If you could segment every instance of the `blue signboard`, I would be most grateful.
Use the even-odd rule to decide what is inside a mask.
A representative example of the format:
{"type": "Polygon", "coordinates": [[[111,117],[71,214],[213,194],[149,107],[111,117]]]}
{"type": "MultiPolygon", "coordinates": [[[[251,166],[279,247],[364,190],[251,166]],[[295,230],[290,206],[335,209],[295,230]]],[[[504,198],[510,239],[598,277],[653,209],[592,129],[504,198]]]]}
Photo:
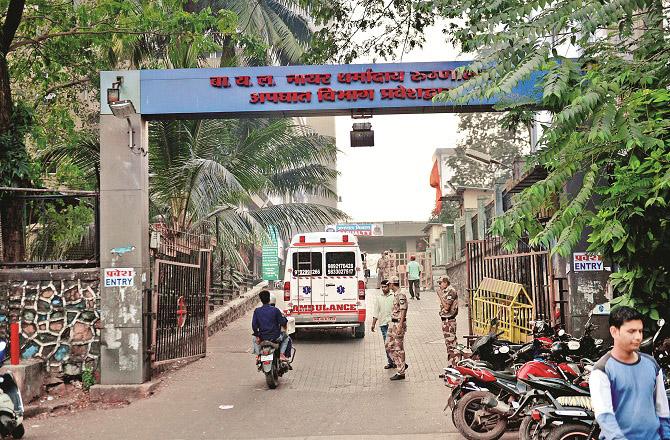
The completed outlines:
{"type": "MultiPolygon", "coordinates": [[[[324,115],[351,114],[351,110],[364,111],[369,110],[375,114],[392,113],[460,111],[464,107],[442,102],[433,102],[432,98],[441,92],[454,88],[475,76],[473,72],[457,72],[458,67],[466,66],[469,62],[451,61],[447,62],[286,66],[157,70],[139,70],[140,94],[139,112],[148,117],[161,117],[197,115],[202,117],[227,115],[234,117],[273,113],[284,115],[299,114],[304,115],[315,114],[324,115]]],[[[539,96],[535,86],[537,74],[534,77],[519,84],[508,98],[539,96]]],[[[468,107],[490,108],[499,98],[469,102],[468,107]]]]}

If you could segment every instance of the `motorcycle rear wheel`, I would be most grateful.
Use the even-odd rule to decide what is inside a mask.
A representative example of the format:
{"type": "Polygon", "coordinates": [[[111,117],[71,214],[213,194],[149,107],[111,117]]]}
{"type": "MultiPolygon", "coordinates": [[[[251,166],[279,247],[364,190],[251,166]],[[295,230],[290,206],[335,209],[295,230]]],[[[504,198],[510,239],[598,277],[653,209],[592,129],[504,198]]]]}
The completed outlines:
{"type": "Polygon", "coordinates": [[[529,415],[524,417],[519,429],[519,440],[538,440],[540,432],[539,427],[539,422],[533,420],[531,416],[529,415]]]}
{"type": "Polygon", "coordinates": [[[550,431],[547,437],[547,440],[585,440],[589,439],[591,430],[590,427],[580,424],[562,424],[564,425],[557,426],[550,431]]]}
{"type": "Polygon", "coordinates": [[[495,440],[501,437],[504,433],[507,427],[507,419],[501,415],[486,413],[481,420],[477,420],[476,412],[482,410],[484,406],[482,401],[490,398],[495,397],[492,393],[483,391],[473,391],[462,397],[456,405],[452,415],[455,426],[464,437],[470,440],[495,440]]]}
{"type": "Polygon", "coordinates": [[[278,385],[279,380],[276,367],[273,365],[272,369],[270,371],[265,373],[266,381],[267,384],[270,389],[275,389],[278,385]]]}
{"type": "Polygon", "coordinates": [[[24,436],[25,432],[25,429],[23,424],[19,424],[14,430],[12,433],[12,437],[15,439],[20,439],[24,436]]]}

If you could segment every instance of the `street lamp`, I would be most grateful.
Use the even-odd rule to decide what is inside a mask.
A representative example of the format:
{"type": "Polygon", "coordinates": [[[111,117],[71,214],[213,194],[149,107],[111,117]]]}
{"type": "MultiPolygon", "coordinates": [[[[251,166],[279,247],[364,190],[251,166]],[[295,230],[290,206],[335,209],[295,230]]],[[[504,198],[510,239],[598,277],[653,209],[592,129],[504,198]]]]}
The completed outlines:
{"type": "Polygon", "coordinates": [[[117,82],[112,83],[112,87],[107,89],[107,103],[113,115],[118,118],[125,119],[128,125],[129,147],[133,153],[146,155],[148,153],[141,148],[136,150],[134,140],[134,133],[135,133],[130,120],[130,116],[135,115],[136,111],[134,106],[131,100],[120,100],[120,88],[123,83],[123,76],[117,76],[117,82]]]}
{"type": "Polygon", "coordinates": [[[499,165],[499,166],[504,164],[492,158],[489,154],[481,152],[477,150],[467,148],[464,152],[465,156],[475,161],[488,165],[492,164],[499,165]]]}

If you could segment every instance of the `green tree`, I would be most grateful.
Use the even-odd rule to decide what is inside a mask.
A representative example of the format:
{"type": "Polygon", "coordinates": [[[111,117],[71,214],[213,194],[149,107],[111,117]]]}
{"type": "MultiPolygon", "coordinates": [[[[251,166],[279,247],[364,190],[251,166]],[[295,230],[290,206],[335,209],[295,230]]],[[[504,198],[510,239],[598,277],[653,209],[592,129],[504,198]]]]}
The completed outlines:
{"type": "Polygon", "coordinates": [[[455,186],[474,186],[492,188],[496,178],[506,178],[511,176],[510,167],[515,159],[522,155],[524,148],[529,145],[529,133],[515,126],[511,131],[503,126],[504,113],[468,113],[459,115],[458,132],[464,136],[457,144],[456,156],[451,157],[447,163],[454,173],[450,181],[455,186]],[[465,156],[465,149],[471,149],[490,155],[493,160],[501,163],[501,165],[488,165],[471,159],[465,156]]]}
{"type": "Polygon", "coordinates": [[[321,205],[306,203],[271,204],[257,208],[252,199],[280,198],[298,192],[335,196],[328,186],[337,173],[326,165],[336,152],[333,140],[319,135],[289,119],[242,119],[237,120],[161,121],[152,124],[150,134],[150,171],[154,176],[151,182],[151,206],[152,216],[179,230],[195,229],[204,226],[214,231],[218,222],[218,244],[229,259],[239,260],[239,244],[257,244],[265,237],[269,227],[273,226],[285,238],[297,230],[317,227],[345,217],[341,211],[321,205]]]}
{"type": "MultiPolygon", "coordinates": [[[[670,296],[669,244],[670,156],[668,121],[670,69],[670,44],[667,18],[670,8],[660,0],[549,1],[544,0],[480,2],[455,0],[447,2],[389,2],[395,20],[407,23],[409,34],[438,18],[444,19],[446,39],[468,53],[478,54],[468,69],[478,72],[477,76],[439,98],[463,103],[475,99],[508,96],[520,80],[530,78],[534,71],[542,70],[539,102],[529,99],[505,102],[498,107],[522,114],[530,104],[540,105],[553,115],[539,143],[544,146],[531,161],[546,168],[549,176],[516,196],[513,208],[495,222],[494,231],[514,242],[527,235],[533,244],[551,245],[554,251],[566,256],[587,230],[591,251],[602,253],[613,261],[618,270],[611,276],[618,292],[624,293],[617,302],[635,306],[655,318],[670,296]],[[553,208],[556,214],[545,224],[538,223],[537,213],[546,208],[553,208]],[[567,182],[580,182],[576,192],[568,197],[563,190],[567,182]]],[[[357,53],[356,43],[345,43],[357,30],[347,25],[333,24],[318,35],[322,40],[315,58],[335,52],[344,57],[357,53]]],[[[322,17],[332,17],[349,8],[365,7],[371,14],[387,3],[380,0],[360,0],[348,6],[346,1],[336,1],[318,10],[322,17]]],[[[386,27],[382,40],[387,48],[399,44],[406,34],[401,27],[386,27]]]]}
{"type": "MultiPolygon", "coordinates": [[[[254,38],[263,43],[266,49],[266,63],[287,65],[299,62],[305,54],[313,34],[313,27],[309,9],[296,0],[199,0],[190,2],[189,8],[193,10],[201,10],[206,7],[214,11],[227,10],[234,12],[238,18],[240,33],[247,37],[254,38]]],[[[222,41],[225,54],[230,55],[231,45],[222,41]]]]}
{"type": "MultiPolygon", "coordinates": [[[[90,112],[91,102],[96,102],[98,71],[116,67],[110,55],[116,46],[145,37],[168,39],[174,36],[187,37],[194,42],[215,47],[211,36],[217,34],[236,35],[236,24],[233,15],[222,13],[214,16],[209,9],[196,14],[182,13],[184,2],[180,0],[143,1],[103,0],[76,2],[56,2],[49,0],[1,0],[0,5],[0,85],[0,185],[26,187],[39,178],[39,168],[32,160],[26,145],[41,149],[53,139],[66,138],[76,132],[77,127],[94,122],[86,119],[90,112]],[[39,113],[39,123],[34,117],[39,113]]],[[[20,204],[12,203],[4,193],[0,205],[4,259],[11,261],[21,259],[25,252],[24,232],[20,204]]]]}

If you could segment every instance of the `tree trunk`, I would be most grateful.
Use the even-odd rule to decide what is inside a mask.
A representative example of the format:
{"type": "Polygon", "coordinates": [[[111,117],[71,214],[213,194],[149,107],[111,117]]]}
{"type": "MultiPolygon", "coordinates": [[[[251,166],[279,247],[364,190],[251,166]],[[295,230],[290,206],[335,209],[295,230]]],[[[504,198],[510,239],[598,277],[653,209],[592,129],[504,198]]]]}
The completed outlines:
{"type": "MultiPolygon", "coordinates": [[[[8,160],[9,149],[24,149],[23,139],[15,139],[12,117],[14,108],[10,84],[9,68],[7,58],[11,45],[21,21],[26,0],[10,0],[5,13],[5,17],[0,36],[0,160],[8,160]]],[[[3,260],[12,262],[25,260],[25,231],[23,217],[23,201],[13,198],[17,193],[0,194],[0,233],[2,241],[3,260]]],[[[24,187],[30,184],[25,178],[11,179],[6,176],[0,176],[0,184],[24,187]]]]}
{"type": "MultiPolygon", "coordinates": [[[[0,215],[2,246],[3,253],[2,257],[3,261],[10,262],[22,261],[25,257],[25,244],[23,214],[23,206],[21,201],[13,197],[17,194],[6,192],[0,200],[0,215]]],[[[0,158],[6,158],[10,149],[18,148],[12,135],[12,113],[13,107],[8,67],[6,59],[1,53],[0,56],[0,158]]],[[[7,176],[0,176],[5,184],[24,186],[26,182],[7,181],[7,176]]]]}
{"type": "Polygon", "coordinates": [[[0,233],[2,236],[2,249],[4,255],[0,256],[0,260],[7,262],[25,261],[25,240],[23,214],[23,204],[21,200],[6,198],[0,201],[0,218],[1,226],[0,233]]]}

